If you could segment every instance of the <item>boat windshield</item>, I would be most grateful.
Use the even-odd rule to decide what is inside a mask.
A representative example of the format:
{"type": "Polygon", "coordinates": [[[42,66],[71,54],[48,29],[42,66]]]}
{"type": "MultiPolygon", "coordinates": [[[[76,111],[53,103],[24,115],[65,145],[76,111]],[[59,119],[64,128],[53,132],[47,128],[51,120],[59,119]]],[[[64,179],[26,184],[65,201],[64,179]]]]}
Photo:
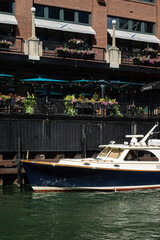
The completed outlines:
{"type": "Polygon", "coordinates": [[[120,157],[123,151],[122,149],[118,148],[113,148],[113,149],[109,147],[105,147],[107,148],[103,148],[105,149],[100,153],[98,157],[105,157],[117,159],[120,157]]]}
{"type": "Polygon", "coordinates": [[[100,153],[98,157],[106,157],[108,153],[111,149],[112,148],[107,147],[106,148],[105,147],[101,153],[100,153]]]}
{"type": "Polygon", "coordinates": [[[119,148],[115,148],[111,150],[107,157],[110,158],[118,159],[121,155],[124,150],[123,150],[119,148]]]}

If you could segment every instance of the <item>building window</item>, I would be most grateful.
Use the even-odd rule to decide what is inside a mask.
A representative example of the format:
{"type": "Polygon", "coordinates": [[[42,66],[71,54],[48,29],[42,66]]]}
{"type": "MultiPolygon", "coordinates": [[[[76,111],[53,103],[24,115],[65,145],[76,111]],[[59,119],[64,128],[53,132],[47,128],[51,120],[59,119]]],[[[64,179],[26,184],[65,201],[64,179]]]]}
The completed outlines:
{"type": "Polygon", "coordinates": [[[151,3],[155,3],[155,0],[138,0],[141,1],[151,3]]]}
{"type": "Polygon", "coordinates": [[[107,27],[110,29],[112,29],[112,20],[116,20],[116,29],[119,30],[124,30],[132,32],[136,32],[145,33],[155,34],[155,23],[148,22],[144,22],[137,20],[128,19],[115,17],[109,16],[107,19],[107,27]]]}
{"type": "Polygon", "coordinates": [[[141,25],[142,25],[141,21],[137,21],[133,20],[132,23],[132,31],[141,32],[141,25]]]}
{"type": "Polygon", "coordinates": [[[154,33],[154,24],[152,23],[145,22],[144,25],[144,32],[147,33],[154,33]]]}
{"type": "Polygon", "coordinates": [[[13,13],[14,9],[13,11],[14,8],[13,7],[14,1],[10,1],[0,0],[0,12],[13,13]]]}
{"type": "Polygon", "coordinates": [[[79,18],[78,22],[79,20],[79,23],[89,24],[89,14],[86,12],[79,12],[79,16],[78,14],[79,18]]]}
{"type": "Polygon", "coordinates": [[[73,10],[65,9],[64,10],[64,21],[69,21],[74,22],[75,21],[74,16],[74,11],[73,10]]]}
{"type": "Polygon", "coordinates": [[[56,19],[56,20],[60,19],[60,9],[59,8],[51,7],[49,9],[49,18],[56,19]]]}
{"type": "Polygon", "coordinates": [[[36,4],[35,6],[36,10],[36,16],[40,17],[44,17],[44,7],[45,6],[41,5],[36,4]]]}
{"type": "Polygon", "coordinates": [[[84,24],[91,25],[91,13],[82,11],[73,10],[69,9],[65,9],[56,7],[47,6],[38,4],[34,4],[34,6],[36,9],[36,17],[40,17],[46,19],[52,19],[61,21],[72,22],[78,24],[84,24]]]}
{"type": "Polygon", "coordinates": [[[129,20],[128,19],[120,18],[119,19],[119,29],[128,30],[129,28],[129,20]]]}
{"type": "Polygon", "coordinates": [[[107,28],[112,29],[113,25],[112,27],[112,22],[113,20],[117,20],[117,18],[115,17],[107,17],[107,28]]]}

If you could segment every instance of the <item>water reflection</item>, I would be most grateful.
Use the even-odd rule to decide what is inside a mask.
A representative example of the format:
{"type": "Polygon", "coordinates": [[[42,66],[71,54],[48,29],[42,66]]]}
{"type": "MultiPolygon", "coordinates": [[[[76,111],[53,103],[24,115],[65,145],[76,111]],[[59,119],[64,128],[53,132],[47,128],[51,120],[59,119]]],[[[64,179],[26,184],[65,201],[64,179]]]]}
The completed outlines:
{"type": "Polygon", "coordinates": [[[107,193],[103,192],[90,192],[44,193],[35,193],[31,191],[20,191],[16,188],[1,190],[0,188],[0,199],[1,197],[0,210],[1,215],[0,222],[0,239],[6,239],[27,240],[35,239],[48,240],[52,239],[59,240],[77,240],[81,239],[86,240],[120,239],[124,240],[133,239],[160,239],[160,234],[159,227],[160,217],[159,213],[160,207],[160,191],[152,191],[148,190],[144,191],[120,192],[107,193]]]}

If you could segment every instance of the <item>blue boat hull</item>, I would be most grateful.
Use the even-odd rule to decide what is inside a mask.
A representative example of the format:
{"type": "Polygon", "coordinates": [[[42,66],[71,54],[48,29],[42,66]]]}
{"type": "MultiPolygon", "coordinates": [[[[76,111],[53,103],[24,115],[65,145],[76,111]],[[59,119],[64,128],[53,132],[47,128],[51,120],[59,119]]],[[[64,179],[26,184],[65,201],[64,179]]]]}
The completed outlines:
{"type": "Polygon", "coordinates": [[[115,169],[116,170],[104,169],[106,170],[98,169],[94,169],[77,167],[61,166],[53,166],[53,165],[29,163],[23,162],[24,167],[28,178],[32,187],[41,187],[45,190],[49,187],[54,187],[54,190],[58,189],[67,190],[86,190],[84,189],[93,190],[122,190],[144,188],[156,188],[160,187],[160,171],[127,171],[115,169]]]}

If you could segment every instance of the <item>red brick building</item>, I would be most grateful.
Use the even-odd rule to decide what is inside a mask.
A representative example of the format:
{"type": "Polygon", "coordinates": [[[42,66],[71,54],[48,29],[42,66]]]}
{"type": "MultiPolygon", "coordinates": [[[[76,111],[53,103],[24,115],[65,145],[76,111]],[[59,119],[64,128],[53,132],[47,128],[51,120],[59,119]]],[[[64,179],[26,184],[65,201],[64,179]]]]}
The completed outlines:
{"type": "MultiPolygon", "coordinates": [[[[13,44],[7,51],[1,47],[0,54],[0,73],[4,73],[13,75],[13,81],[8,84],[21,94],[25,94],[26,89],[30,89],[31,85],[24,88],[18,84],[20,79],[29,78],[33,78],[39,76],[44,76],[48,78],[65,79],[70,81],[81,79],[104,79],[108,81],[115,80],[126,82],[143,83],[159,80],[159,66],[145,66],[133,64],[132,58],[140,53],[146,48],[159,49],[160,37],[160,2],[157,0],[84,0],[86,1],[56,0],[0,0],[0,39],[5,40],[10,40],[13,44]],[[78,59],[75,57],[57,56],[56,47],[64,47],[68,46],[68,41],[74,38],[84,40],[83,50],[94,51],[95,55],[93,59],[82,58],[78,59]],[[36,36],[42,41],[43,47],[42,54],[39,60],[33,60],[28,58],[24,51],[24,41],[28,39],[32,36],[32,17],[31,8],[36,7],[36,17],[35,21],[36,29],[36,36]],[[111,68],[108,62],[106,62],[106,53],[112,44],[112,37],[113,33],[112,24],[112,19],[116,19],[116,44],[121,52],[121,63],[118,68],[111,68]]],[[[120,95],[119,90],[112,95],[120,95]]],[[[1,93],[5,87],[1,85],[1,93]]],[[[108,95],[110,91],[106,90],[108,95]]],[[[120,100],[124,100],[123,96],[120,100]]]]}

